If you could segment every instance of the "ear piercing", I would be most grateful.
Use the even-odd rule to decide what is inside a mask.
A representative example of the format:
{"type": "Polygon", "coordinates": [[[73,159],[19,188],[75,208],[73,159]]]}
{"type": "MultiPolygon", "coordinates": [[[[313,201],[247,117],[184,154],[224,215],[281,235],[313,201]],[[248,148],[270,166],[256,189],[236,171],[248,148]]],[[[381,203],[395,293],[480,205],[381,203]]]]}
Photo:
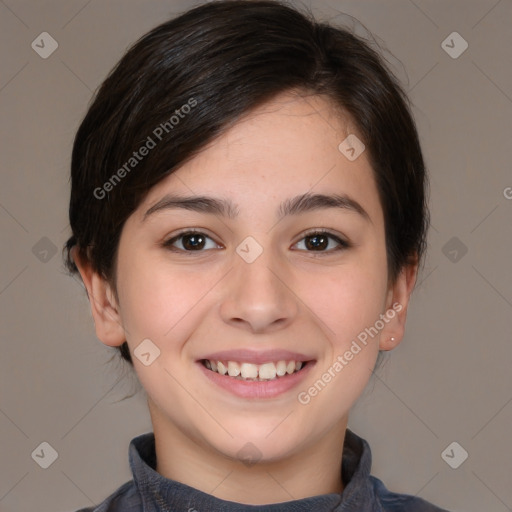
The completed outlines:
{"type": "Polygon", "coordinates": [[[392,337],[391,336],[390,341],[394,342],[396,340],[394,339],[396,338],[392,337]]]}

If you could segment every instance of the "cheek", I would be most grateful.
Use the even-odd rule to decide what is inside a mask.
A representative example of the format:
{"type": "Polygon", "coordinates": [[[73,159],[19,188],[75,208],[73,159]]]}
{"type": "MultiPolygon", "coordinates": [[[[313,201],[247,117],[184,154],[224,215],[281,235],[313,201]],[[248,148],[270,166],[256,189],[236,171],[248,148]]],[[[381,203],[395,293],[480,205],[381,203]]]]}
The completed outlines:
{"type": "Polygon", "coordinates": [[[304,290],[311,290],[308,294],[308,301],[314,311],[323,321],[330,333],[337,348],[341,348],[350,340],[356,337],[362,331],[375,323],[382,311],[386,293],[386,273],[379,269],[380,265],[370,268],[363,263],[359,265],[352,265],[342,266],[328,275],[311,277],[304,284],[304,290]]]}
{"type": "Polygon", "coordinates": [[[374,326],[381,314],[386,287],[385,275],[380,275],[378,271],[369,272],[366,266],[359,267],[355,265],[341,269],[323,280],[316,277],[317,286],[310,299],[314,312],[324,323],[326,336],[330,342],[330,347],[325,350],[324,356],[318,362],[316,371],[300,391],[297,398],[303,409],[303,414],[323,419],[315,428],[326,427],[335,423],[348,412],[361,394],[370,379],[378,353],[378,335],[369,335],[367,330],[374,326]]]}
{"type": "Polygon", "coordinates": [[[127,333],[127,341],[133,347],[142,339],[149,338],[155,341],[159,346],[179,331],[182,325],[187,323],[187,318],[199,302],[207,289],[208,280],[198,278],[199,273],[185,270],[177,272],[171,270],[169,265],[157,260],[144,263],[134,258],[132,261],[126,261],[119,271],[119,289],[123,323],[127,333]]]}

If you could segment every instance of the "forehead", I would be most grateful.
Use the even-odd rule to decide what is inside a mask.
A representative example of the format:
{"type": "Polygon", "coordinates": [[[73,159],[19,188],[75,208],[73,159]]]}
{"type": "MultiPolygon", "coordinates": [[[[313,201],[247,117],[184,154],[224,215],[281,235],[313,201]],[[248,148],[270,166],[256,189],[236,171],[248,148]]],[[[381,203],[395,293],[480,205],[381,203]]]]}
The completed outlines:
{"type": "Polygon", "coordinates": [[[139,210],[150,207],[166,193],[189,195],[204,195],[229,198],[239,206],[242,214],[244,203],[253,213],[257,205],[260,213],[265,205],[304,193],[336,193],[354,195],[372,217],[379,217],[380,206],[373,173],[365,150],[352,162],[338,147],[349,135],[361,138],[355,125],[348,116],[344,116],[328,99],[317,96],[302,96],[290,93],[286,93],[250,112],[208,145],[191,160],[153,187],[139,210]]]}

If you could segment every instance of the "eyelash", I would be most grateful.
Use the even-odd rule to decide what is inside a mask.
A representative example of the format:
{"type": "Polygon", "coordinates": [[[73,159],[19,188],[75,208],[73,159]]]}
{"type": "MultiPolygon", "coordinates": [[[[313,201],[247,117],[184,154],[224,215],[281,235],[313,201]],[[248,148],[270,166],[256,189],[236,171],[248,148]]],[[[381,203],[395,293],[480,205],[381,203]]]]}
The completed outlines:
{"type": "MultiPolygon", "coordinates": [[[[317,229],[312,229],[303,234],[302,238],[293,245],[295,245],[307,238],[316,235],[324,235],[338,243],[338,246],[334,249],[319,251],[304,251],[314,254],[329,254],[350,248],[352,244],[350,244],[333,233],[327,230],[317,229]]],[[[202,231],[195,229],[187,229],[177,234],[163,243],[164,247],[172,252],[192,255],[195,253],[202,253],[209,249],[203,249],[195,251],[180,249],[173,246],[175,242],[187,235],[199,234],[213,241],[212,238],[202,231]]]]}

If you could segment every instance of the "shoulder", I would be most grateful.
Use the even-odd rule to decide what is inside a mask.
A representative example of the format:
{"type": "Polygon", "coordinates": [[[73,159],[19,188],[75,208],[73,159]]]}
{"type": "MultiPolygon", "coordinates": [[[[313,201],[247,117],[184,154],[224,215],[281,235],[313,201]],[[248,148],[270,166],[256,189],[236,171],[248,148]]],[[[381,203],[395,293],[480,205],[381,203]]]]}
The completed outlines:
{"type": "Polygon", "coordinates": [[[142,503],[140,495],[133,481],[133,480],[124,484],[102,502],[96,506],[81,509],[75,512],[142,512],[142,503]]]}
{"type": "Polygon", "coordinates": [[[384,486],[383,482],[374,476],[369,476],[375,489],[375,493],[379,500],[382,507],[383,512],[448,512],[448,511],[428,502],[421,498],[412,495],[395,493],[390,491],[384,486]]]}

